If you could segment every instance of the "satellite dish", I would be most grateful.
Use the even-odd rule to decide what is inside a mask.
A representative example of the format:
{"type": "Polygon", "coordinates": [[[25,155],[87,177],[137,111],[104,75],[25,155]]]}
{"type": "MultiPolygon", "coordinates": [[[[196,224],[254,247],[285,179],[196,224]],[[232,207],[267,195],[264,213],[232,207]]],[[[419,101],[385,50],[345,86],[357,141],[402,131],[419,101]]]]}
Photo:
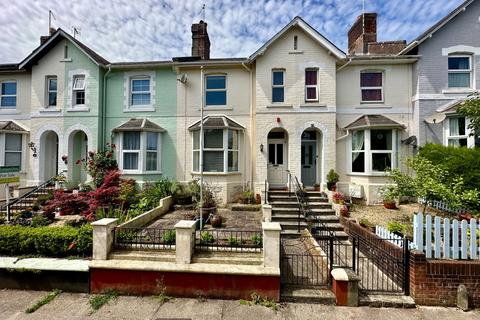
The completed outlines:
{"type": "Polygon", "coordinates": [[[178,79],[177,80],[184,84],[187,82],[187,76],[186,74],[182,74],[180,78],[178,79]]]}
{"type": "Polygon", "coordinates": [[[446,117],[445,113],[437,113],[439,112],[432,114],[428,116],[424,119],[425,122],[431,124],[437,124],[442,122],[446,117]]]}

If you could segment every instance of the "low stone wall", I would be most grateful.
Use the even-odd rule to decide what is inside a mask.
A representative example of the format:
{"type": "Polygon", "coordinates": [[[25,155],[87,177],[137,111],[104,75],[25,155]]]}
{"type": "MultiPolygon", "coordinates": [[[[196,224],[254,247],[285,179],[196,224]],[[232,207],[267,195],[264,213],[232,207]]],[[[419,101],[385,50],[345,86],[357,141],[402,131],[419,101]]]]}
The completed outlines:
{"type": "Polygon", "coordinates": [[[427,260],[425,255],[418,251],[411,251],[410,256],[410,292],[416,303],[420,305],[441,306],[457,306],[457,290],[459,286],[463,284],[467,289],[470,305],[476,308],[480,307],[480,261],[450,260],[427,260]]]}
{"type": "Polygon", "coordinates": [[[129,228],[138,228],[142,227],[161,216],[169,211],[174,202],[172,196],[167,196],[169,197],[164,198],[159,201],[159,206],[136,217],[118,226],[120,227],[129,228]]]}

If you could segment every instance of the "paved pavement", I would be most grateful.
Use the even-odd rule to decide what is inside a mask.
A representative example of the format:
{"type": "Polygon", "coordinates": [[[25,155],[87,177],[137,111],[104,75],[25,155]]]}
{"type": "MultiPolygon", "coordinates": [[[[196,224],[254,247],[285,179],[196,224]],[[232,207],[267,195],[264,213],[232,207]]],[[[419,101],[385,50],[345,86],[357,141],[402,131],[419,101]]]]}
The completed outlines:
{"type": "Polygon", "coordinates": [[[225,319],[327,319],[366,319],[370,320],[379,319],[385,320],[418,319],[434,320],[445,319],[453,320],[458,319],[466,320],[473,319],[480,319],[480,311],[465,312],[452,308],[419,307],[415,309],[391,309],[362,307],[358,308],[337,307],[314,304],[301,304],[291,303],[286,305],[276,312],[266,307],[241,305],[238,301],[218,300],[178,299],[162,304],[153,297],[135,297],[123,296],[104,306],[91,316],[87,294],[62,293],[56,299],[31,314],[25,314],[24,310],[45,296],[48,292],[30,291],[0,290],[0,319],[4,320],[19,319],[39,319],[43,320],[58,319],[148,319],[156,320],[177,319],[206,319],[210,320],[225,319]]]}

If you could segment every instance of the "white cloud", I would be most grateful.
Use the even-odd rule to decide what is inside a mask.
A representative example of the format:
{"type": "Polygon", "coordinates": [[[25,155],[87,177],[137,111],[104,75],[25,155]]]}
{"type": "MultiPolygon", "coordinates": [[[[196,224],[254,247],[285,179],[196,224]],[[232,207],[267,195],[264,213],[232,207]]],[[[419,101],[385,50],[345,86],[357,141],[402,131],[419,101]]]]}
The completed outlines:
{"type": "MultiPolygon", "coordinates": [[[[124,61],[167,60],[174,56],[190,55],[191,39],[190,26],[200,19],[202,1],[186,0],[129,1],[123,0],[85,0],[79,1],[63,0],[18,0],[2,6],[0,13],[0,63],[19,62],[39,44],[39,36],[47,34],[48,22],[48,9],[53,10],[57,18],[53,24],[69,32],[72,26],[80,27],[81,31],[80,40],[110,61],[124,61]]],[[[362,1],[328,0],[320,1],[270,0],[266,1],[254,0],[206,0],[206,18],[212,46],[211,53],[212,57],[229,57],[248,56],[276,33],[296,15],[300,15],[309,23],[342,49],[346,48],[346,35],[349,28],[362,9],[362,1]]],[[[366,2],[366,10],[379,12],[379,40],[413,39],[462,2],[462,0],[371,0],[366,2]]]]}

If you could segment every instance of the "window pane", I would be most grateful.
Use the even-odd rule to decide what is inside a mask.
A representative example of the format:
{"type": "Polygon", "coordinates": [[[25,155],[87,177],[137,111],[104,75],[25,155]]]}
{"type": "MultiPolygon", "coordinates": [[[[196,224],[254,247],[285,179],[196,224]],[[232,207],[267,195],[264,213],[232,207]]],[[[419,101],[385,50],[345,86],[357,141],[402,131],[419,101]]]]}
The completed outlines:
{"type": "Polygon", "coordinates": [[[234,130],[228,130],[228,149],[238,150],[238,131],[234,130]]]}
{"type": "Polygon", "coordinates": [[[132,105],[149,105],[150,103],[150,93],[139,94],[137,93],[133,93],[132,96],[132,105]]]}
{"type": "Polygon", "coordinates": [[[16,83],[14,82],[4,82],[6,83],[2,83],[2,95],[16,95],[16,83]]]}
{"type": "Polygon", "coordinates": [[[449,121],[449,135],[452,136],[459,136],[467,134],[466,133],[465,117],[458,117],[456,118],[450,118],[449,121]]]}
{"type": "Polygon", "coordinates": [[[57,79],[55,78],[50,78],[49,81],[49,91],[57,91],[57,79]]]}
{"type": "Polygon", "coordinates": [[[83,91],[75,91],[75,103],[76,105],[80,105],[85,104],[85,92],[83,91]]]}
{"type": "Polygon", "coordinates": [[[272,87],[272,102],[284,102],[284,89],[283,87],[279,88],[274,87],[273,89],[272,87]]]}
{"type": "Polygon", "coordinates": [[[308,85],[316,85],[317,83],[317,70],[306,70],[305,73],[305,84],[308,85]]]}
{"type": "Polygon", "coordinates": [[[392,150],[392,130],[371,130],[371,150],[392,150]]]}
{"type": "Polygon", "coordinates": [[[359,150],[363,150],[365,149],[364,142],[364,132],[363,130],[361,131],[353,131],[352,134],[352,150],[355,151],[359,150]]]}
{"type": "Polygon", "coordinates": [[[48,105],[51,106],[56,106],[57,102],[57,92],[50,92],[48,95],[48,105]]]}
{"type": "Polygon", "coordinates": [[[16,97],[2,97],[1,100],[1,107],[15,107],[16,105],[16,97]]]}
{"type": "Polygon", "coordinates": [[[5,152],[5,166],[17,166],[21,167],[21,153],[19,152],[5,152]]]}
{"type": "Polygon", "coordinates": [[[147,150],[157,150],[158,148],[158,133],[152,132],[147,132],[147,150]]]}
{"type": "Polygon", "coordinates": [[[382,101],[382,90],[380,89],[363,89],[362,92],[362,101],[382,101]]]}
{"type": "Polygon", "coordinates": [[[223,148],[223,129],[208,129],[204,131],[204,147],[207,148],[223,148]]]}
{"type": "Polygon", "coordinates": [[[448,69],[451,70],[461,70],[470,69],[470,59],[467,57],[449,57],[448,60],[448,69]]]}
{"type": "Polygon", "coordinates": [[[226,105],[226,91],[209,91],[207,92],[206,93],[206,105],[226,105]]]}
{"type": "Polygon", "coordinates": [[[352,172],[365,172],[365,156],[364,152],[353,152],[352,155],[352,172]]]}
{"type": "Polygon", "coordinates": [[[268,133],[268,139],[285,139],[285,132],[283,131],[272,131],[268,133]]]}
{"type": "Polygon", "coordinates": [[[365,72],[361,73],[361,87],[381,87],[382,85],[382,75],[384,75],[380,72],[365,72]]]}
{"type": "Polygon", "coordinates": [[[277,163],[275,164],[282,165],[283,165],[283,149],[284,145],[282,144],[277,144],[277,163]]]}
{"type": "Polygon", "coordinates": [[[83,90],[85,85],[85,81],[84,77],[76,77],[74,81],[74,89],[83,90]]]}
{"type": "Polygon", "coordinates": [[[140,132],[136,131],[127,132],[129,131],[123,133],[123,149],[126,150],[139,150],[140,148],[140,132]]]}
{"type": "Polygon", "coordinates": [[[448,145],[450,146],[459,147],[466,147],[467,145],[467,138],[455,139],[450,138],[448,141],[448,145]]]}
{"type": "Polygon", "coordinates": [[[197,172],[200,171],[199,166],[199,151],[194,151],[193,154],[193,171],[197,172]]]}
{"type": "Polygon", "coordinates": [[[137,91],[150,91],[150,80],[148,79],[135,79],[137,80],[132,80],[132,92],[137,91]]]}
{"type": "Polygon", "coordinates": [[[157,169],[157,152],[147,152],[146,157],[146,170],[149,171],[156,171],[157,169]]]}
{"type": "Polygon", "coordinates": [[[200,149],[200,130],[198,130],[193,132],[193,149],[196,150],[200,149]]]}
{"type": "Polygon", "coordinates": [[[228,154],[228,171],[231,172],[237,172],[238,170],[238,151],[229,151],[228,154]]]}
{"type": "Polygon", "coordinates": [[[372,156],[372,170],[375,171],[385,171],[391,168],[392,167],[391,162],[392,157],[391,153],[384,153],[386,154],[380,153],[373,153],[372,156]]]}
{"type": "Polygon", "coordinates": [[[317,93],[316,88],[307,88],[307,99],[310,100],[316,100],[317,98],[317,93]]]}
{"type": "Polygon", "coordinates": [[[275,144],[269,144],[268,147],[268,153],[269,163],[272,164],[276,164],[275,159],[275,144]]]}
{"type": "Polygon", "coordinates": [[[226,87],[226,77],[224,76],[207,76],[206,81],[206,89],[225,89],[226,87]]]}
{"type": "Polygon", "coordinates": [[[273,74],[273,85],[283,85],[284,83],[284,75],[283,71],[274,71],[273,74]]]}
{"type": "Polygon", "coordinates": [[[21,151],[22,145],[22,138],[21,134],[11,134],[7,133],[6,135],[5,133],[5,150],[12,151],[21,151]]]}
{"type": "Polygon", "coordinates": [[[448,86],[452,88],[457,88],[455,87],[464,88],[469,88],[470,86],[470,73],[449,73],[448,76],[448,86]]]}
{"type": "Polygon", "coordinates": [[[223,172],[224,170],[224,152],[222,151],[205,151],[204,153],[204,157],[203,161],[204,165],[204,171],[209,172],[223,172]]]}
{"type": "Polygon", "coordinates": [[[123,169],[126,170],[137,170],[138,168],[138,162],[139,154],[137,153],[125,153],[127,152],[123,153],[123,169]]]}

